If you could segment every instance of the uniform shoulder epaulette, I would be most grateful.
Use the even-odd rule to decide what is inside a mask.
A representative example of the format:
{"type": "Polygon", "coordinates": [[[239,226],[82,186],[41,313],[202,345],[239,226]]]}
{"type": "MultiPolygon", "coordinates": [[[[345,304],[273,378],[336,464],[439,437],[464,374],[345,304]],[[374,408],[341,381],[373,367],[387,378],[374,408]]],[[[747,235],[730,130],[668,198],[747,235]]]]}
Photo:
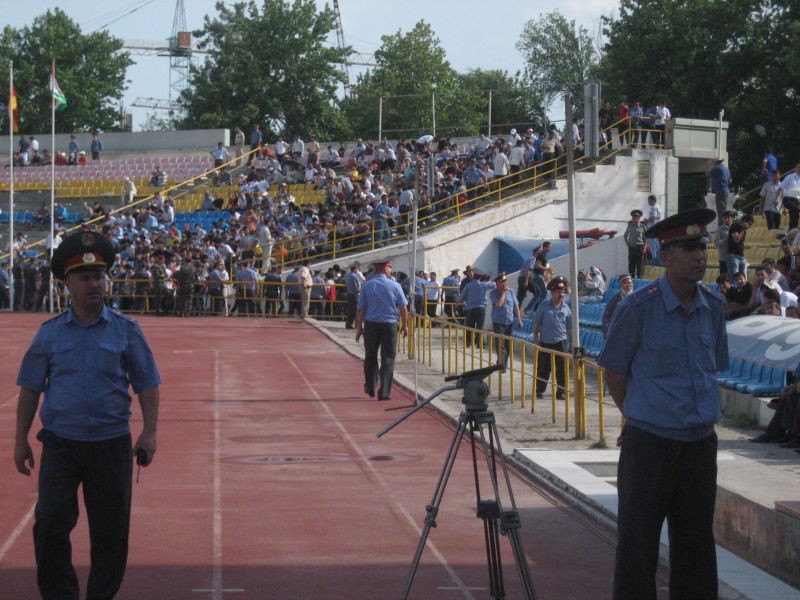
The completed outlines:
{"type": "Polygon", "coordinates": [[[634,305],[643,303],[654,298],[660,297],[661,293],[657,280],[656,280],[636,290],[630,294],[629,304],[633,304],[634,305]]]}
{"type": "Polygon", "coordinates": [[[121,318],[123,320],[135,325],[138,324],[138,321],[132,317],[123,313],[116,309],[110,308],[109,307],[109,311],[117,317],[121,318]]]}
{"type": "Polygon", "coordinates": [[[712,289],[702,282],[699,282],[698,285],[701,290],[706,293],[710,296],[720,301],[723,301],[723,297],[721,293],[717,290],[712,289]]]}
{"type": "Polygon", "coordinates": [[[67,313],[67,311],[63,311],[63,312],[57,314],[46,320],[41,324],[42,326],[53,322],[64,317],[67,313]]]}

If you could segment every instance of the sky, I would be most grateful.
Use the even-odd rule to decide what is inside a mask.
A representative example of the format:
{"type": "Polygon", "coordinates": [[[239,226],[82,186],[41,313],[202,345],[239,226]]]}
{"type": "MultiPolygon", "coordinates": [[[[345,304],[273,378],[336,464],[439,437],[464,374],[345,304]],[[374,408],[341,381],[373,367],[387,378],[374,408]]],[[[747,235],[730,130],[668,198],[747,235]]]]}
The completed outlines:
{"type": "MultiPolygon", "coordinates": [[[[539,19],[542,14],[557,11],[593,33],[599,29],[601,15],[614,14],[619,0],[450,0],[404,0],[392,3],[379,0],[339,0],[345,42],[358,52],[371,53],[381,47],[381,35],[410,31],[421,18],[428,22],[440,41],[453,68],[460,72],[476,69],[503,69],[512,74],[523,68],[523,60],[515,46],[527,21],[539,19]]],[[[16,28],[30,25],[34,17],[58,7],[77,23],[85,35],[102,28],[122,40],[133,42],[165,43],[172,30],[176,0],[107,0],[97,3],[84,0],[30,0],[26,2],[9,2],[2,13],[6,23],[16,28]]],[[[165,57],[133,55],[134,64],[128,70],[128,88],[124,95],[124,105],[134,118],[134,130],[138,130],[153,110],[131,107],[137,97],[166,99],[169,94],[169,59],[165,57]]],[[[187,30],[201,28],[205,14],[216,15],[215,0],[184,0],[187,30]]],[[[359,68],[350,70],[353,81],[359,68]]],[[[369,61],[368,57],[359,56],[355,59],[369,61]]],[[[322,8],[325,0],[315,0],[322,8]]],[[[550,115],[562,119],[564,115],[550,115]]]]}

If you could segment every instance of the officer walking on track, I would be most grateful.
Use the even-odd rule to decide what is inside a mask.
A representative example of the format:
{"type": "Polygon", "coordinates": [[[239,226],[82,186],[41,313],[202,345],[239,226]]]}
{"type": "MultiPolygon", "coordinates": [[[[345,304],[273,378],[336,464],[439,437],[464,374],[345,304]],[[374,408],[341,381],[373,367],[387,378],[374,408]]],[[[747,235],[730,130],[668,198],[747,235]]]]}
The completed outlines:
{"type": "Polygon", "coordinates": [[[717,600],[718,582],[713,524],[716,494],[717,437],[713,427],[721,416],[716,372],[729,368],[729,361],[723,299],[699,282],[705,274],[709,236],[706,226],[717,217],[711,209],[695,209],[676,214],[652,226],[647,235],[660,241],[660,256],[667,272],[659,279],[630,294],[616,308],[599,364],[604,368],[613,400],[625,417],[618,468],[618,541],[614,582],[614,600],[655,599],[660,532],[665,518],[668,522],[670,563],[670,597],[674,600],[717,600]]]}
{"type": "Polygon", "coordinates": [[[390,277],[392,273],[392,267],[389,261],[373,263],[375,275],[362,286],[357,308],[355,341],[359,341],[363,333],[365,349],[364,372],[365,376],[364,393],[374,398],[377,385],[378,400],[390,400],[398,333],[397,324],[400,320],[400,332],[404,338],[407,334],[408,313],[406,297],[400,285],[390,277]],[[380,349],[380,370],[378,366],[378,353],[380,349]]]}
{"type": "Polygon", "coordinates": [[[18,472],[29,476],[35,463],[28,437],[42,393],[44,400],[40,414],[43,428],[36,437],[43,445],[39,475],[39,490],[33,532],[39,590],[44,599],[77,599],[80,593],[77,575],[71,560],[70,534],[79,517],[77,489],[82,486],[91,540],[91,564],[86,595],[88,599],[111,599],[119,589],[126,569],[131,501],[132,453],[144,467],[151,463],[155,452],[160,378],[154,359],[138,323],[104,306],[106,271],[112,267],[116,252],[105,236],[84,230],[65,239],[53,253],[52,274],[68,286],[72,308],[42,324],[25,355],[18,377],[19,393],[14,459],[18,472]],[[131,417],[129,385],[139,397],[144,428],[133,446],[129,423],[131,417]]]}

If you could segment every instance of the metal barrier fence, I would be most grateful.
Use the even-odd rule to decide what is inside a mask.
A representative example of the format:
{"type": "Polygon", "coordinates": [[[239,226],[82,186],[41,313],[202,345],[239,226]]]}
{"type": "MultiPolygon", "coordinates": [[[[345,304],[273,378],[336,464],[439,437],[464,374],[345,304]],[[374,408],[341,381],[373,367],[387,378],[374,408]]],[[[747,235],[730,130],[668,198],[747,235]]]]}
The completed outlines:
{"type": "Polygon", "coordinates": [[[606,443],[606,409],[614,406],[604,393],[603,370],[594,362],[587,359],[579,351],[573,354],[547,349],[520,338],[498,334],[491,331],[466,327],[456,319],[415,314],[409,318],[409,336],[399,342],[400,349],[408,358],[432,368],[438,368],[443,375],[450,375],[502,362],[507,346],[508,360],[506,371],[490,375],[487,380],[491,392],[508,398],[510,402],[537,414],[548,414],[551,424],[560,424],[565,432],[574,432],[575,439],[587,439],[589,431],[596,432],[599,446],[606,443]],[[550,365],[549,374],[546,378],[541,377],[540,367],[545,363],[550,365]],[[549,389],[548,393],[537,397],[537,382],[540,390],[549,389]],[[559,370],[564,384],[559,384],[559,370]]]}

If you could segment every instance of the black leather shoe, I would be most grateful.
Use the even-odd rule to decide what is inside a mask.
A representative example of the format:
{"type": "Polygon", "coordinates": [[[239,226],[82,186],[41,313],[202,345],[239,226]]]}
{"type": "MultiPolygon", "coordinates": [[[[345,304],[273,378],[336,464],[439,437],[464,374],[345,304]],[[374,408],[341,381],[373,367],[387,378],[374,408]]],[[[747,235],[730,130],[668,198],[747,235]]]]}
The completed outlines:
{"type": "Polygon", "coordinates": [[[536,398],[539,399],[543,399],[543,393],[539,392],[536,393],[536,398]]]}
{"type": "Polygon", "coordinates": [[[365,383],[364,388],[364,393],[371,397],[373,397],[376,395],[375,394],[374,390],[369,389],[369,388],[365,383]]]}
{"type": "Polygon", "coordinates": [[[564,400],[565,397],[563,392],[557,392],[556,397],[557,400],[564,400]]]}
{"type": "Polygon", "coordinates": [[[764,432],[758,436],[749,440],[754,443],[767,443],[776,442],[783,439],[783,435],[779,434],[771,434],[764,432]]]}
{"type": "Polygon", "coordinates": [[[389,396],[379,396],[378,401],[387,401],[391,400],[391,397],[389,396]]]}
{"type": "Polygon", "coordinates": [[[787,442],[780,444],[780,447],[790,449],[800,449],[800,438],[795,437],[795,438],[787,442]]]}

